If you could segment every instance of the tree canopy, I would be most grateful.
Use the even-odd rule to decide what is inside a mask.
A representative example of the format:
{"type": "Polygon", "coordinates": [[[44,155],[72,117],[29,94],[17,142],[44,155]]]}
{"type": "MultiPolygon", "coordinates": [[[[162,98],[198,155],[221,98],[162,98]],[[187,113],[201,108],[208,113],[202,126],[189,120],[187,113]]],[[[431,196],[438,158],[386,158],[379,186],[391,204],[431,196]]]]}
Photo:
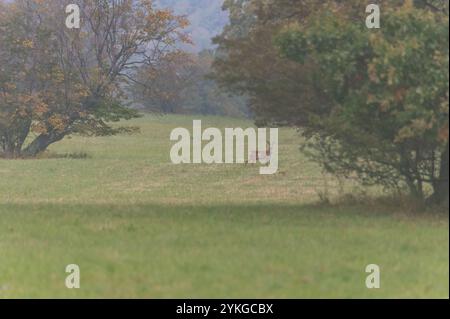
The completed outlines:
{"type": "Polygon", "coordinates": [[[433,194],[429,201],[448,202],[448,4],[444,1],[400,1],[382,5],[381,29],[368,29],[365,24],[367,3],[359,1],[263,1],[228,1],[232,22],[216,40],[221,54],[215,63],[216,76],[222,85],[232,91],[248,96],[258,124],[288,125],[297,127],[306,139],[305,150],[328,170],[338,175],[357,176],[366,184],[380,184],[390,188],[402,188],[406,185],[415,197],[422,199],[427,196],[427,185],[431,185],[433,194]]]}
{"type": "Polygon", "coordinates": [[[113,127],[108,123],[137,116],[136,112],[125,106],[126,96],[125,87],[142,65],[155,65],[172,51],[177,44],[188,41],[183,29],[189,24],[185,18],[173,15],[170,11],[155,9],[151,1],[145,0],[136,1],[130,0],[112,1],[82,0],[69,2],[79,4],[82,22],[81,29],[69,29],[65,27],[65,8],[69,1],[50,0],[17,0],[3,5],[0,17],[0,113],[0,151],[6,157],[33,156],[70,134],[109,135],[133,130],[125,127],[113,127]],[[27,146],[25,140],[31,134],[36,136],[27,146]]]}

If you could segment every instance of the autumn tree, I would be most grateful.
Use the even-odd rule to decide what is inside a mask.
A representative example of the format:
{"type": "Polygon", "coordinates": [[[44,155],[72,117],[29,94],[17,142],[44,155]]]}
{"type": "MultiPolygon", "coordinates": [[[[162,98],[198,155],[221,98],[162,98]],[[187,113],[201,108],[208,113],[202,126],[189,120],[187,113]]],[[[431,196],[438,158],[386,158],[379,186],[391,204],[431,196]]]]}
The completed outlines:
{"type": "Polygon", "coordinates": [[[434,189],[430,201],[448,203],[448,190],[449,146],[448,135],[449,87],[448,14],[440,11],[424,11],[413,6],[411,1],[399,8],[383,7],[383,28],[369,32],[363,23],[356,23],[345,14],[330,15],[326,12],[321,12],[313,17],[308,25],[289,26],[279,37],[278,43],[285,56],[301,64],[311,64],[316,66],[310,76],[311,82],[321,89],[321,95],[326,97],[327,103],[305,114],[304,134],[309,138],[309,147],[314,150],[314,157],[331,172],[347,176],[355,172],[364,182],[392,186],[398,186],[405,182],[411,194],[422,201],[426,196],[425,185],[429,184],[434,189]]]}
{"type": "Polygon", "coordinates": [[[232,96],[219,88],[215,80],[210,77],[212,71],[211,67],[216,53],[212,50],[205,50],[197,54],[177,51],[167,55],[159,64],[141,68],[138,73],[132,89],[134,98],[145,110],[167,114],[187,114],[220,115],[239,117],[246,117],[248,113],[244,99],[237,96],[232,96]]]}
{"type": "Polygon", "coordinates": [[[194,79],[196,71],[194,57],[190,54],[181,51],[177,51],[167,55],[157,64],[144,67],[138,73],[132,91],[135,100],[147,110],[153,112],[160,112],[165,114],[180,113],[183,106],[184,98],[184,92],[192,88],[194,84],[194,79]]]}
{"type": "Polygon", "coordinates": [[[33,156],[43,151],[50,145],[71,134],[108,135],[131,131],[132,128],[113,126],[109,123],[138,116],[136,112],[127,108],[124,102],[128,100],[124,90],[139,68],[159,63],[178,43],[188,41],[182,29],[188,25],[186,19],[173,15],[169,10],[157,10],[149,0],[91,0],[65,1],[17,0],[5,6],[0,17],[0,60],[1,64],[0,87],[0,149],[6,157],[33,156]],[[65,8],[68,3],[78,4],[81,11],[81,29],[68,29],[65,24],[66,17],[65,8]],[[31,142],[26,144],[27,136],[34,136],[31,142]]]}
{"type": "MultiPolygon", "coordinates": [[[[0,153],[7,157],[13,157],[19,154],[33,124],[32,117],[37,118],[48,109],[36,91],[36,85],[34,80],[42,75],[40,67],[47,67],[50,62],[44,51],[40,54],[34,49],[43,42],[32,41],[28,34],[33,34],[33,23],[28,19],[27,12],[18,10],[16,7],[3,5],[0,11],[0,83],[0,153]],[[32,60],[41,62],[36,64],[32,63],[32,60]]],[[[46,85],[44,80],[40,85],[41,88],[46,85]]],[[[40,35],[36,33],[36,41],[40,35]]]]}
{"type": "Polygon", "coordinates": [[[447,116],[448,65],[448,32],[448,1],[411,0],[409,9],[403,6],[405,1],[382,3],[382,30],[373,32],[365,27],[367,4],[376,2],[352,1],[230,0],[225,3],[231,14],[231,23],[216,40],[221,54],[215,63],[216,76],[222,85],[232,91],[248,96],[258,125],[284,125],[298,127],[307,140],[310,154],[332,172],[346,176],[356,174],[366,183],[397,187],[408,186],[412,194],[420,199],[426,196],[428,185],[432,185],[434,195],[428,200],[439,202],[448,201],[448,134],[447,116]],[[377,72],[385,72],[395,76],[395,85],[388,84],[385,77],[376,87],[368,80],[377,72]],[[374,111],[376,104],[384,106],[398,103],[390,112],[385,110],[378,114],[374,111]],[[352,86],[369,85],[373,91],[352,86]]]}
{"type": "Polygon", "coordinates": [[[225,27],[223,33],[214,40],[218,47],[218,53],[213,65],[216,79],[220,85],[235,94],[240,94],[246,98],[250,109],[256,118],[258,124],[262,125],[270,117],[280,118],[276,107],[281,101],[288,106],[297,105],[297,97],[294,97],[295,101],[291,101],[292,92],[303,92],[303,82],[300,70],[301,66],[286,59],[281,59],[276,49],[273,45],[273,38],[278,30],[279,30],[290,21],[294,21],[296,16],[302,16],[295,1],[286,0],[278,1],[228,0],[224,2],[224,9],[229,11],[230,17],[230,24],[225,27]],[[288,15],[283,9],[291,10],[288,15]]]}

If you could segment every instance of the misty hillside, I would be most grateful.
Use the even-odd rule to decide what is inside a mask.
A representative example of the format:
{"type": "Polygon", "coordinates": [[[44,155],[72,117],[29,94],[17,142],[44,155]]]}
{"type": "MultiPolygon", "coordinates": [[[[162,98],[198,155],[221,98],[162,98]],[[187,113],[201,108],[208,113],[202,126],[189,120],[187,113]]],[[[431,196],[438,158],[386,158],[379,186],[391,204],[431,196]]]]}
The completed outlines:
{"type": "Polygon", "coordinates": [[[198,51],[212,47],[211,46],[211,38],[219,34],[228,21],[228,17],[227,13],[222,11],[223,0],[158,0],[157,2],[160,7],[173,9],[175,13],[185,15],[189,18],[191,25],[188,30],[194,43],[193,51],[198,51]]]}

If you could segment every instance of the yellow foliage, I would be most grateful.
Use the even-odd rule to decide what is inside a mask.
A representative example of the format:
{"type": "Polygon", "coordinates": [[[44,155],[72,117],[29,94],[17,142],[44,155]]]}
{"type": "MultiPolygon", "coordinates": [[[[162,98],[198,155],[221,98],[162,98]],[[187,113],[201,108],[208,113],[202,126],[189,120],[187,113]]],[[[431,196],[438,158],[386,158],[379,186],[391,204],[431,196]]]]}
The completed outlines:
{"type": "Polygon", "coordinates": [[[25,48],[34,48],[34,44],[32,40],[25,40],[23,41],[22,42],[22,46],[25,48]]]}

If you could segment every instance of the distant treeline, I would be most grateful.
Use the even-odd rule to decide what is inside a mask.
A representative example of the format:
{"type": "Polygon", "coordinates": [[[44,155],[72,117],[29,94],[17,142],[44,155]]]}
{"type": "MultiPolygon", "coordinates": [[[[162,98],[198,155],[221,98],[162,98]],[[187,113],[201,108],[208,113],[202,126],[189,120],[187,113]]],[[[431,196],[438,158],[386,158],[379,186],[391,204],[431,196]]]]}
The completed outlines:
{"type": "Polygon", "coordinates": [[[220,115],[234,117],[249,117],[249,112],[244,97],[231,94],[218,87],[211,74],[211,66],[215,57],[214,50],[206,50],[197,54],[193,54],[181,51],[177,51],[167,55],[158,64],[142,68],[138,73],[137,79],[131,89],[134,103],[134,107],[148,111],[170,114],[187,114],[220,115]]]}

